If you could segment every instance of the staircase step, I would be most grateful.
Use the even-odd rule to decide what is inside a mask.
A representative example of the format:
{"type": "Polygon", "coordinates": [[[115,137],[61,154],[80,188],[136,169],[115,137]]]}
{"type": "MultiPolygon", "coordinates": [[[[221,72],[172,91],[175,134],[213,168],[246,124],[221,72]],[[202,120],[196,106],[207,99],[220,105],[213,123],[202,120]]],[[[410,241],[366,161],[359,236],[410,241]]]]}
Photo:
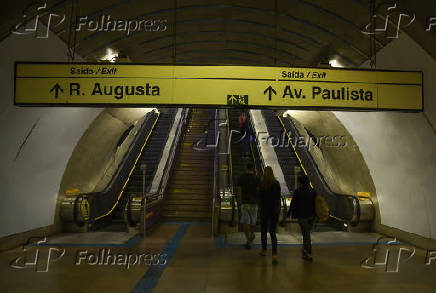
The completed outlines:
{"type": "MultiPolygon", "coordinates": [[[[198,141],[205,138],[205,130],[213,132],[213,128],[208,129],[208,124],[210,120],[214,118],[215,111],[211,109],[193,109],[191,112],[191,119],[187,127],[186,133],[184,137],[168,189],[163,213],[163,217],[171,219],[182,219],[187,220],[191,219],[198,220],[210,220],[211,212],[211,203],[213,183],[213,162],[214,150],[206,151],[200,151],[192,148],[198,141]]],[[[208,143],[213,141],[208,138],[208,143]]]]}

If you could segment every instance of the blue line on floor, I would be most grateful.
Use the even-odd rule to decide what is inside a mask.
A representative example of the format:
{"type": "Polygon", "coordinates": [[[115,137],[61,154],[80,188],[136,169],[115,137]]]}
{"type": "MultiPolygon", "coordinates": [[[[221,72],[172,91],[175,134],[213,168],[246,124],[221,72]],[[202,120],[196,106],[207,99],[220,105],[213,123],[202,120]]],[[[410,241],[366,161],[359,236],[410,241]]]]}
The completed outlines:
{"type": "Polygon", "coordinates": [[[137,283],[136,287],[131,291],[134,293],[147,293],[152,292],[159,280],[170,260],[174,255],[184,236],[188,229],[191,224],[190,222],[183,222],[180,226],[178,230],[163,250],[161,254],[166,255],[166,263],[163,265],[153,265],[148,269],[146,273],[141,280],[137,283]]]}
{"type": "Polygon", "coordinates": [[[163,224],[175,224],[180,225],[184,224],[197,225],[211,225],[211,223],[207,222],[197,222],[181,221],[166,221],[168,222],[163,222],[163,224]]]}

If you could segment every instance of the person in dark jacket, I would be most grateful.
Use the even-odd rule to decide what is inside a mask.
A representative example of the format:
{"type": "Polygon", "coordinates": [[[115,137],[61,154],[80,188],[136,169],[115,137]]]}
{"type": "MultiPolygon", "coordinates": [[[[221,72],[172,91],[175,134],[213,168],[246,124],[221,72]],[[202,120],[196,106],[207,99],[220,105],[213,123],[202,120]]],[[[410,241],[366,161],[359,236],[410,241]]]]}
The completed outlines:
{"type": "Polygon", "coordinates": [[[281,198],[281,189],[279,183],[274,176],[273,170],[269,165],[264,170],[260,183],[260,205],[261,227],[261,232],[262,250],[259,255],[265,256],[267,248],[267,231],[269,230],[272,246],[272,255],[273,263],[277,263],[277,245],[276,228],[279,217],[281,198]]]}
{"type": "Polygon", "coordinates": [[[310,234],[316,215],[315,208],[315,204],[316,192],[310,185],[308,177],[304,175],[298,176],[298,181],[299,187],[295,191],[292,199],[290,208],[287,216],[289,217],[291,213],[293,218],[299,219],[298,220],[303,238],[303,245],[302,256],[304,260],[312,261],[312,254],[311,239],[310,234]]]}
{"type": "Polygon", "coordinates": [[[240,141],[239,139],[241,151],[241,156],[244,158],[248,158],[249,149],[250,145],[250,135],[248,123],[248,118],[245,112],[244,110],[238,118],[238,125],[240,129],[240,141]]]}
{"type": "Polygon", "coordinates": [[[255,174],[254,166],[250,161],[247,165],[247,171],[239,177],[237,187],[238,185],[238,194],[241,211],[241,216],[239,221],[243,226],[247,242],[246,241],[245,248],[250,249],[253,241],[255,237],[254,233],[257,220],[258,211],[259,193],[259,178],[255,174]]]}

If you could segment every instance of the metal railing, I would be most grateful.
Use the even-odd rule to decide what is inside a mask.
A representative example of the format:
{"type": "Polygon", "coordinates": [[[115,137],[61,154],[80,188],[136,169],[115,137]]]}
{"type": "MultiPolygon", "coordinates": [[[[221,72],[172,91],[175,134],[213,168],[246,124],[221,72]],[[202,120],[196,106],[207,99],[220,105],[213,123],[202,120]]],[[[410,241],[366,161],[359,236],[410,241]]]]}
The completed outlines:
{"type": "MultiPolygon", "coordinates": [[[[219,152],[217,149],[217,145],[214,150],[214,178],[212,198],[212,203],[211,228],[211,232],[213,236],[215,234],[217,230],[216,225],[218,224],[216,219],[215,217],[215,213],[216,201],[220,201],[218,189],[219,179],[218,165],[219,157],[219,152]]],[[[214,126],[214,142],[217,143],[219,138],[219,109],[215,109],[214,126]]],[[[219,220],[219,216],[218,214],[218,218],[219,220]]]]}

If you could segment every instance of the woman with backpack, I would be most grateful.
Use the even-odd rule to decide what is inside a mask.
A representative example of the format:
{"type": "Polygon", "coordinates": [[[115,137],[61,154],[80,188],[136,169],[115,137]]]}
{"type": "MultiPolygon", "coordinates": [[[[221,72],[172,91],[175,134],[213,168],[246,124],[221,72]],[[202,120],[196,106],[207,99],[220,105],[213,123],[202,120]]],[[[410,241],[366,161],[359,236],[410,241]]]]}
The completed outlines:
{"type": "Polygon", "coordinates": [[[261,256],[265,256],[267,249],[267,231],[269,230],[272,246],[272,259],[273,263],[278,263],[277,254],[277,244],[276,229],[280,211],[281,195],[281,189],[279,183],[274,176],[273,169],[268,165],[264,170],[260,183],[260,206],[261,228],[261,233],[262,249],[260,253],[261,256]]]}

